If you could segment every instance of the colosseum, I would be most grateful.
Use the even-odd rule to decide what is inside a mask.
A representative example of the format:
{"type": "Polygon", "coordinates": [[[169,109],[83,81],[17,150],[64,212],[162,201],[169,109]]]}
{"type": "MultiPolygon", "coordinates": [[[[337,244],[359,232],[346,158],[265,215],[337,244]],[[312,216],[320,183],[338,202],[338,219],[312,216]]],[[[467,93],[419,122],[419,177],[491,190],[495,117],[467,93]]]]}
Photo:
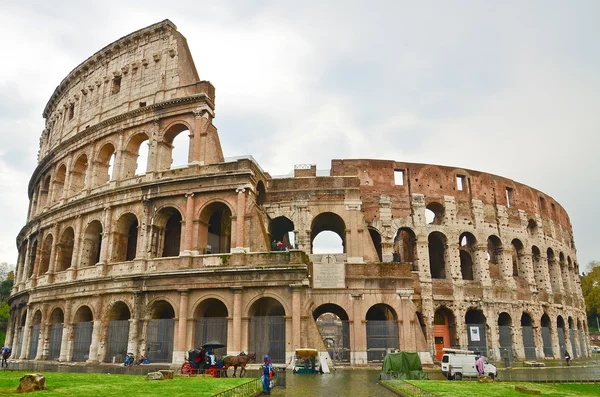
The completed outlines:
{"type": "Polygon", "coordinates": [[[212,339],[223,343],[220,354],[246,352],[270,355],[275,363],[289,362],[296,348],[313,346],[336,362],[358,365],[379,361],[390,350],[418,351],[425,362],[439,359],[443,347],[460,347],[483,352],[495,360],[560,358],[566,349],[574,356],[588,356],[588,334],[571,223],[565,210],[549,195],[504,177],[467,169],[383,160],[332,160],[330,170],[321,176],[314,165],[297,165],[288,176],[271,176],[251,157],[224,158],[215,124],[215,89],[209,81],[200,80],[185,38],[167,19],[130,34],[101,49],[70,72],[55,90],[44,110],[45,127],[41,135],[38,162],[28,186],[30,203],[27,221],[17,237],[18,260],[7,340],[17,358],[24,360],[100,363],[121,362],[128,351],[157,363],[182,364],[187,351],[212,339]],[[337,234],[341,243],[334,253],[313,250],[315,239],[324,232],[337,234]],[[175,138],[187,145],[187,163],[174,167],[175,138]]]}

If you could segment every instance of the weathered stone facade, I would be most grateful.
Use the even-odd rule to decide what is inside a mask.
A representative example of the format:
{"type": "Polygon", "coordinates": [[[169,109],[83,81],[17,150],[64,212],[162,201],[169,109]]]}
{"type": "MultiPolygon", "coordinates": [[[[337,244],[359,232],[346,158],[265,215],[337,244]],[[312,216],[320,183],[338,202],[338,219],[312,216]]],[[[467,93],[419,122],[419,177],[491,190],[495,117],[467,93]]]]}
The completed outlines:
{"type": "Polygon", "coordinates": [[[154,361],[182,363],[186,351],[211,338],[221,338],[230,355],[241,351],[272,354],[276,361],[288,361],[296,347],[329,348],[338,360],[359,364],[377,360],[390,348],[438,354],[440,347],[460,346],[483,350],[496,359],[508,353],[517,358],[559,357],[563,349],[578,355],[588,355],[586,318],[570,221],[564,209],[546,194],[505,178],[476,171],[441,166],[377,160],[333,160],[329,176],[317,176],[315,166],[297,166],[293,176],[273,179],[251,157],[225,160],[214,125],[215,91],[210,82],[200,80],[184,38],[168,20],[128,35],[102,49],[72,71],[57,88],[43,112],[46,123],[40,142],[39,163],[29,183],[30,206],[27,223],[17,238],[19,254],[7,341],[20,359],[103,362],[120,361],[126,352],[150,355],[154,361]],[[343,254],[312,254],[313,240],[322,231],[334,231],[343,241],[343,254]],[[188,165],[171,169],[173,141],[178,134],[189,134],[188,165]],[[321,329],[331,337],[323,343],[316,319],[326,313],[338,319],[321,329]],[[140,149],[146,141],[148,149],[146,170],[138,170],[140,149]],[[286,251],[272,249],[272,240],[285,241],[286,251]]]}

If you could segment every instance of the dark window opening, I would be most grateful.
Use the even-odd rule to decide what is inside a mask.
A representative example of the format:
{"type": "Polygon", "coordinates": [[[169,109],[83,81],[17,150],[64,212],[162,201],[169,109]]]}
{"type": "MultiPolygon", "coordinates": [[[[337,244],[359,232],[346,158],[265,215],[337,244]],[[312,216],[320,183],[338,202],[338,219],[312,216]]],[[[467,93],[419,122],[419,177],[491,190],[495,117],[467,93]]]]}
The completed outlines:
{"type": "Polygon", "coordinates": [[[513,189],[508,187],[506,189],[506,195],[507,207],[510,208],[514,203],[513,193],[513,189]]]}
{"type": "Polygon", "coordinates": [[[145,107],[146,106],[146,102],[139,102],[139,107],[145,107]]]}
{"type": "Polygon", "coordinates": [[[115,94],[119,93],[121,86],[121,76],[117,76],[113,78],[111,92],[113,94],[115,94]]]}
{"type": "Polygon", "coordinates": [[[75,105],[73,104],[72,103],[69,107],[68,112],[68,120],[72,120],[74,116],[74,109],[75,105]]]}

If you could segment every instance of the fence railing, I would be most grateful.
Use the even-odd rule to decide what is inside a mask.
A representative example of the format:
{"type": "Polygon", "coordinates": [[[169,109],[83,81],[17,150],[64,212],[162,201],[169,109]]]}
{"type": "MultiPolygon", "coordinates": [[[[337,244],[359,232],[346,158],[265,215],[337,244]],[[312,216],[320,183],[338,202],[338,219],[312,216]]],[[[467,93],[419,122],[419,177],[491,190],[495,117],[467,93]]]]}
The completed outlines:
{"type": "Polygon", "coordinates": [[[389,379],[393,381],[393,383],[389,383],[389,381],[383,380],[380,382],[383,386],[387,388],[401,393],[402,395],[410,397],[440,397],[440,395],[427,390],[421,388],[403,380],[399,380],[389,379]]]}
{"type": "Polygon", "coordinates": [[[251,396],[255,394],[262,389],[262,384],[260,378],[255,378],[245,383],[240,385],[226,390],[213,395],[212,397],[246,397],[251,396]]]}
{"type": "Polygon", "coordinates": [[[552,383],[567,383],[600,382],[600,367],[596,365],[591,366],[572,367],[556,367],[519,369],[498,370],[498,380],[512,382],[552,383]]]}

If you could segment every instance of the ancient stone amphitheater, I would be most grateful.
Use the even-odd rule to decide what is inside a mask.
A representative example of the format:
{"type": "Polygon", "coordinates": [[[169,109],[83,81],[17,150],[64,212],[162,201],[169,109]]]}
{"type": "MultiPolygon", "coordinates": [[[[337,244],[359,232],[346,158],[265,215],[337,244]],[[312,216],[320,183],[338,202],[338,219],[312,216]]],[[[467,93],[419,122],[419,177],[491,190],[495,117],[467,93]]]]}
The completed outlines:
{"type": "Polygon", "coordinates": [[[296,348],[313,347],[328,353],[336,363],[363,364],[380,361],[388,350],[420,351],[423,359],[439,359],[442,347],[461,347],[483,352],[495,359],[528,359],[559,358],[566,349],[575,357],[588,354],[587,326],[571,225],[567,213],[552,197],[512,180],[478,171],[444,166],[377,160],[333,160],[326,175],[318,174],[314,165],[299,165],[286,177],[275,177],[262,170],[252,157],[224,158],[214,121],[215,90],[209,81],[200,80],[185,39],[167,19],[117,40],[81,63],[57,87],[44,110],[45,126],[40,141],[39,161],[29,183],[30,206],[26,224],[17,237],[19,254],[7,341],[19,359],[102,363],[121,362],[127,352],[148,356],[152,362],[182,363],[188,350],[212,340],[224,344],[219,353],[251,352],[271,355],[274,362],[288,362],[296,348]],[[335,233],[341,242],[335,252],[314,252],[314,241],[322,233],[335,233]],[[189,153],[183,166],[173,167],[174,139],[182,137],[189,153]]]}

